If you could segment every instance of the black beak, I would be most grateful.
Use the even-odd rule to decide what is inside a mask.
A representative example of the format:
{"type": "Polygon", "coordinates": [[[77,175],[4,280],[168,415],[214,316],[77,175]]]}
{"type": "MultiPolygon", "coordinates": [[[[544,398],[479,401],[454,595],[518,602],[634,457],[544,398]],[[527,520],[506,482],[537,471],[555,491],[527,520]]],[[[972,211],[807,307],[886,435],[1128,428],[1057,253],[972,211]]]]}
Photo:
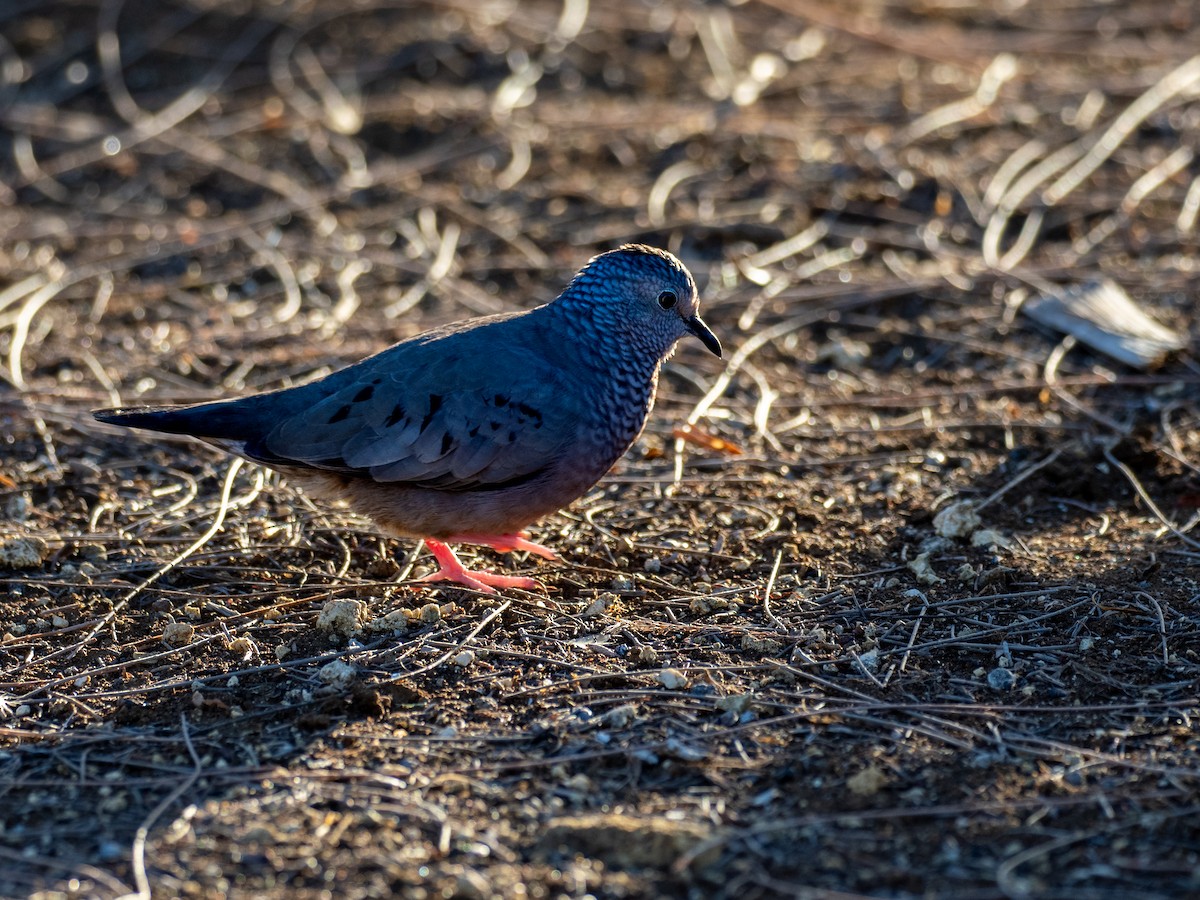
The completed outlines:
{"type": "Polygon", "coordinates": [[[707,349],[719,358],[722,357],[722,348],[719,340],[697,314],[683,319],[686,329],[693,335],[700,339],[707,349]]]}

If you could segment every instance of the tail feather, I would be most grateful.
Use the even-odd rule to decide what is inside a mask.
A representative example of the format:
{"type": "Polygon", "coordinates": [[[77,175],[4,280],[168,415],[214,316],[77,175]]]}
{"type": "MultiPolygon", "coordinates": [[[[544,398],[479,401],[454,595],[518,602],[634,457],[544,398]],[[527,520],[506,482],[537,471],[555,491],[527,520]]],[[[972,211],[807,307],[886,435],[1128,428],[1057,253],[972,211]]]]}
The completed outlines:
{"type": "Polygon", "coordinates": [[[257,436],[256,422],[260,421],[246,401],[256,398],[243,398],[238,400],[212,402],[189,406],[159,406],[123,407],[94,410],[92,414],[95,419],[106,423],[166,433],[190,435],[201,438],[240,441],[250,440],[257,436]]]}

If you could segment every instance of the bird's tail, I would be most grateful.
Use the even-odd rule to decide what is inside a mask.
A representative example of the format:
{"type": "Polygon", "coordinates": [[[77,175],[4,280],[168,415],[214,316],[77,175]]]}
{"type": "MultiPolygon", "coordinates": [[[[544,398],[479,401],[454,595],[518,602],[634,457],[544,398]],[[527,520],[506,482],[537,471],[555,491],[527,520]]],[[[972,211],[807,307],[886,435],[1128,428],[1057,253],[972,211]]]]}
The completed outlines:
{"type": "Polygon", "coordinates": [[[218,401],[188,406],[154,406],[110,408],[91,411],[94,418],[104,423],[174,434],[184,434],[206,439],[242,441],[253,436],[255,422],[258,418],[252,404],[246,402],[255,398],[243,398],[238,400],[218,401]]]}

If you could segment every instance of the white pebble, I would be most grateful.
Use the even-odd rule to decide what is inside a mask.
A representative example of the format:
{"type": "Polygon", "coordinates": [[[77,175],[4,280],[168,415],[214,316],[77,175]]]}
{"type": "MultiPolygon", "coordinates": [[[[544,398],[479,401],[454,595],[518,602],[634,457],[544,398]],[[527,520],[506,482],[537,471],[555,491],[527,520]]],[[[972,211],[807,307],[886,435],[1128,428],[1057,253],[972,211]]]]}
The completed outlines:
{"type": "Polygon", "coordinates": [[[464,649],[453,658],[453,664],[461,668],[465,668],[470,666],[475,662],[476,654],[471,649],[464,649]]]}
{"type": "Polygon", "coordinates": [[[684,673],[677,669],[670,668],[664,670],[658,674],[657,679],[661,684],[669,689],[680,689],[686,687],[688,683],[688,679],[684,673]]]}
{"type": "Polygon", "coordinates": [[[24,537],[12,537],[0,543],[0,569],[30,569],[40,567],[49,555],[49,548],[46,542],[41,538],[34,535],[24,537]]]}
{"type": "Polygon", "coordinates": [[[596,597],[580,615],[581,618],[588,618],[600,616],[605,614],[613,603],[618,600],[617,594],[609,592],[605,592],[596,597]]]}
{"type": "Polygon", "coordinates": [[[195,630],[193,626],[187,623],[177,622],[166,624],[162,637],[162,642],[170,646],[183,646],[191,642],[194,635],[195,630]]]}
{"type": "Polygon", "coordinates": [[[317,674],[320,681],[332,688],[343,689],[352,684],[356,676],[356,667],[342,660],[334,660],[322,667],[317,674]]]}
{"type": "Polygon", "coordinates": [[[980,527],[981,520],[975,509],[975,504],[970,501],[960,501],[944,508],[937,513],[933,520],[933,525],[937,534],[943,537],[960,539],[966,537],[980,527]]]}
{"type": "Polygon", "coordinates": [[[349,599],[335,599],[327,602],[320,611],[317,622],[317,629],[348,638],[359,630],[359,624],[364,612],[364,604],[357,600],[349,599]]]}

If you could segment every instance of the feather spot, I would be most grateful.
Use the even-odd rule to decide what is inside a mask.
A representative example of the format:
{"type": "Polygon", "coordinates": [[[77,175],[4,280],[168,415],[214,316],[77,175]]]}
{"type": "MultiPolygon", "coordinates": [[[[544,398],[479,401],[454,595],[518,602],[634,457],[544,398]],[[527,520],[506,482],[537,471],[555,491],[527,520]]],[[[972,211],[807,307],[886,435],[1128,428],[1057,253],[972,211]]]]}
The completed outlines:
{"type": "Polygon", "coordinates": [[[536,421],[539,425],[543,418],[541,413],[536,409],[522,402],[519,402],[515,404],[518,411],[525,417],[536,421]]]}
{"type": "Polygon", "coordinates": [[[393,426],[398,422],[406,418],[406,412],[401,404],[397,403],[385,421],[385,427],[389,427],[393,426]]]}
{"type": "Polygon", "coordinates": [[[369,401],[372,397],[374,393],[374,386],[369,384],[365,386],[352,398],[352,402],[356,403],[369,401]]]}
{"type": "Polygon", "coordinates": [[[351,410],[350,405],[347,404],[340,407],[328,420],[328,424],[335,424],[348,418],[351,410]]]}
{"type": "Polygon", "coordinates": [[[449,433],[447,433],[442,436],[440,451],[440,456],[445,456],[453,444],[453,439],[449,433]]]}
{"type": "Polygon", "coordinates": [[[426,429],[442,405],[443,399],[441,395],[431,395],[429,397],[429,410],[423,419],[419,429],[422,433],[426,429]]]}
{"type": "Polygon", "coordinates": [[[494,398],[494,403],[497,408],[502,408],[506,406],[511,402],[509,398],[497,393],[494,398]]]}

